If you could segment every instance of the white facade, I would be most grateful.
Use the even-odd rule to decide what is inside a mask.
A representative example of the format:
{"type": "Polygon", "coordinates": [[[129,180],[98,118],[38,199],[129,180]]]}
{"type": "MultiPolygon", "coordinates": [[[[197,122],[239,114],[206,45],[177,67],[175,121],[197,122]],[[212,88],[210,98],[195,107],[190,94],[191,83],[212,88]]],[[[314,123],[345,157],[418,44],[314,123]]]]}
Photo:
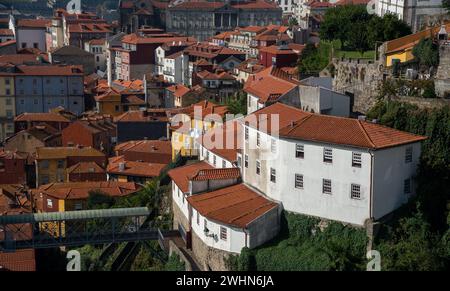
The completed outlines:
{"type": "Polygon", "coordinates": [[[242,173],[244,182],[259,190],[270,198],[280,202],[286,210],[302,214],[320,217],[362,226],[367,219],[378,219],[398,208],[410,198],[414,191],[412,183],[419,160],[420,154],[420,143],[416,143],[379,150],[373,150],[314,142],[283,139],[272,137],[248,126],[249,140],[244,142],[242,173]],[[331,150],[332,156],[332,162],[324,162],[324,149],[331,150]],[[405,163],[405,155],[408,148],[412,148],[412,162],[405,163]],[[352,162],[354,153],[360,156],[361,167],[354,166],[352,162]],[[303,147],[303,158],[296,156],[296,144],[303,147]],[[256,147],[256,141],[258,131],[260,136],[260,145],[268,145],[264,148],[256,147]],[[324,187],[328,190],[329,181],[331,185],[331,194],[324,193],[324,187]],[[272,150],[272,139],[275,143],[275,154],[272,150]],[[271,173],[275,173],[275,182],[271,180],[271,173]],[[404,187],[409,183],[406,193],[404,187]],[[260,167],[257,175],[257,163],[260,167]]]}
{"type": "Polygon", "coordinates": [[[102,44],[91,44],[87,41],[85,44],[85,51],[89,52],[93,54],[94,54],[95,64],[95,71],[100,71],[105,72],[107,69],[107,56],[106,41],[102,44]]]}
{"type": "Polygon", "coordinates": [[[375,7],[377,15],[382,16],[388,13],[392,13],[397,15],[401,19],[410,25],[414,33],[415,32],[421,30],[426,23],[426,18],[432,16],[442,15],[446,13],[445,9],[442,8],[442,0],[376,0],[375,7]]]}
{"type": "Polygon", "coordinates": [[[233,168],[234,166],[232,162],[214,153],[213,152],[202,145],[198,145],[199,151],[199,160],[202,161],[208,162],[208,163],[216,168],[233,168]]]}
{"type": "Polygon", "coordinates": [[[189,66],[188,56],[183,54],[177,54],[176,56],[168,58],[166,57],[163,58],[163,66],[162,73],[166,81],[171,83],[178,84],[190,85],[190,78],[188,75],[190,71],[189,66]]]}
{"type": "Polygon", "coordinates": [[[277,0],[278,4],[281,8],[283,12],[283,14],[287,14],[294,13],[296,7],[299,0],[277,0]]]}
{"type": "Polygon", "coordinates": [[[46,45],[46,28],[20,28],[20,27],[15,30],[17,31],[16,36],[17,49],[30,48],[36,48],[44,52],[48,51],[47,50],[46,45]]]}
{"type": "Polygon", "coordinates": [[[164,62],[165,58],[165,51],[160,45],[155,51],[155,71],[156,75],[163,75],[164,62]]]}

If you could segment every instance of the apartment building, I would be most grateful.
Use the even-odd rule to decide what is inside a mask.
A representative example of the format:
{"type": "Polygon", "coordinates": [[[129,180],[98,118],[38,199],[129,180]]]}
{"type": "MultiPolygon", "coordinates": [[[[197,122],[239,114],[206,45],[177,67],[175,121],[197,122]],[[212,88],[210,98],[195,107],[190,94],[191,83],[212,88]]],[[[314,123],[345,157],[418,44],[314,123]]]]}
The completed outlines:
{"type": "Polygon", "coordinates": [[[78,115],[84,111],[84,94],[83,71],[80,66],[52,65],[18,65],[9,68],[14,77],[15,101],[15,114],[17,115],[25,112],[32,113],[48,112],[52,109],[58,107],[62,107],[78,115]]]}

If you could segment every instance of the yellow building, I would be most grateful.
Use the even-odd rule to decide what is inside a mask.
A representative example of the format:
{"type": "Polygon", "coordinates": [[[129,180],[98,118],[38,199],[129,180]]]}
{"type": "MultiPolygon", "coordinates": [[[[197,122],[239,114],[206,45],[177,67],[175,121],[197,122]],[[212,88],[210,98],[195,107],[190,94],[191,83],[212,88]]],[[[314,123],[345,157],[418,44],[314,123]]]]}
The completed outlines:
{"type": "Polygon", "coordinates": [[[91,147],[85,147],[81,148],[77,147],[42,147],[36,149],[36,187],[49,183],[66,182],[68,176],[67,169],[80,162],[87,161],[94,162],[103,167],[106,167],[106,158],[103,153],[91,147]]]}
{"type": "Polygon", "coordinates": [[[174,161],[178,155],[185,157],[198,156],[198,151],[195,147],[195,140],[201,135],[211,129],[221,125],[224,117],[228,112],[227,106],[217,105],[205,100],[185,108],[183,117],[178,119],[179,126],[171,127],[172,157],[174,161]]]}
{"type": "MultiPolygon", "coordinates": [[[[413,60],[414,56],[412,52],[415,45],[419,43],[421,39],[425,39],[436,36],[441,28],[441,25],[436,27],[430,28],[422,31],[399,38],[386,42],[386,50],[385,52],[386,66],[389,67],[393,65],[394,60],[397,60],[401,63],[407,62],[413,60]]],[[[450,23],[443,26],[448,31],[450,31],[450,23]]]]}
{"type": "Polygon", "coordinates": [[[141,106],[146,106],[145,101],[143,97],[143,94],[134,92],[130,92],[126,90],[120,92],[114,89],[110,89],[109,91],[101,95],[95,97],[96,102],[99,114],[105,114],[113,116],[118,116],[125,112],[132,110],[139,110],[141,106]]]}
{"type": "Polygon", "coordinates": [[[15,99],[14,76],[9,73],[0,73],[0,142],[4,140],[8,137],[14,134],[14,127],[15,105],[15,99]]]}

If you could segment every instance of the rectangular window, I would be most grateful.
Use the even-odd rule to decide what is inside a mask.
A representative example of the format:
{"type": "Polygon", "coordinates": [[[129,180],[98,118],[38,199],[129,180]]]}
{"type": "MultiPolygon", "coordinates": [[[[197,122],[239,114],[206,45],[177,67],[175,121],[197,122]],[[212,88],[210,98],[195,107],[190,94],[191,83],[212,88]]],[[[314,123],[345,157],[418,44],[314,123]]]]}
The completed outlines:
{"type": "Polygon", "coordinates": [[[196,219],[197,225],[200,225],[199,217],[199,213],[197,210],[196,219]]]}
{"type": "Polygon", "coordinates": [[[361,199],[361,189],[360,185],[356,184],[351,184],[351,199],[361,199]]]}
{"type": "Polygon", "coordinates": [[[323,179],[323,193],[326,194],[332,194],[332,187],[331,180],[327,179],[323,179]]]}
{"type": "Polygon", "coordinates": [[[256,174],[259,175],[260,175],[260,161],[256,161],[256,174]]]}
{"type": "Polygon", "coordinates": [[[226,161],[224,160],[222,160],[222,168],[226,168],[226,161]]]}
{"type": "Polygon", "coordinates": [[[49,208],[53,208],[53,201],[51,199],[47,199],[47,207],[49,208]]]}
{"type": "Polygon", "coordinates": [[[82,202],[78,202],[80,203],[75,203],[74,208],[75,212],[76,211],[82,210],[82,202]]]}
{"type": "Polygon", "coordinates": [[[216,159],[217,159],[215,155],[213,155],[213,165],[216,166],[216,159]]]}
{"type": "Polygon", "coordinates": [[[205,232],[209,231],[207,227],[207,221],[208,220],[204,219],[204,230],[205,232]]]}
{"type": "Polygon", "coordinates": [[[240,169],[242,165],[242,157],[240,156],[238,156],[237,164],[240,169]]]}
{"type": "Polygon", "coordinates": [[[245,140],[248,141],[249,135],[249,131],[248,127],[245,127],[245,140]]]}
{"type": "Polygon", "coordinates": [[[257,135],[257,139],[256,143],[259,148],[260,144],[260,134],[258,131],[257,135]]]}
{"type": "Polygon", "coordinates": [[[244,167],[247,168],[248,168],[248,155],[245,155],[244,167]]]}
{"type": "Polygon", "coordinates": [[[226,228],[221,226],[220,229],[220,238],[221,240],[225,240],[226,242],[227,238],[227,230],[226,228]]]}
{"type": "Polygon", "coordinates": [[[410,194],[411,192],[411,179],[405,179],[404,182],[404,193],[406,194],[410,194]]]}
{"type": "Polygon", "coordinates": [[[7,94],[5,95],[11,95],[11,90],[10,89],[6,89],[5,93],[7,94]]]}
{"type": "Polygon", "coordinates": [[[352,167],[358,167],[360,168],[362,163],[361,162],[361,153],[352,152],[352,167]]]}
{"type": "Polygon", "coordinates": [[[328,163],[332,163],[332,149],[328,148],[324,148],[323,151],[323,161],[328,163]]]}
{"type": "Polygon", "coordinates": [[[296,158],[304,158],[304,145],[298,144],[296,144],[296,152],[295,154],[296,158]]]}
{"type": "Polygon", "coordinates": [[[405,163],[411,163],[412,161],[413,149],[412,147],[408,147],[407,149],[406,147],[405,154],[405,163]]]}
{"type": "Polygon", "coordinates": [[[272,153],[276,153],[276,141],[275,139],[271,139],[271,151],[272,153]]]}
{"type": "Polygon", "coordinates": [[[61,169],[64,168],[64,160],[58,160],[57,164],[57,168],[61,169]]]}
{"type": "Polygon", "coordinates": [[[302,189],[303,189],[303,175],[299,174],[295,174],[295,188],[302,189]]]}
{"type": "Polygon", "coordinates": [[[276,183],[276,170],[274,168],[270,168],[270,181],[274,183],[276,183]]]}
{"type": "Polygon", "coordinates": [[[12,99],[11,98],[7,98],[6,101],[6,105],[12,105],[12,99]]]}
{"type": "Polygon", "coordinates": [[[41,163],[41,168],[44,169],[48,169],[49,167],[49,161],[47,160],[43,160],[41,163]]]}

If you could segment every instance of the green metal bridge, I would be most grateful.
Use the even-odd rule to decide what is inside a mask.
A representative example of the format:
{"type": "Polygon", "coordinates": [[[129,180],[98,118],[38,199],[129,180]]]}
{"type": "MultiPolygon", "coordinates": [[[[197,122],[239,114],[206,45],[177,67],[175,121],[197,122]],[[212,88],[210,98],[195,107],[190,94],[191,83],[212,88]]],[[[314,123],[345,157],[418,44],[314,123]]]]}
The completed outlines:
{"type": "Polygon", "coordinates": [[[0,251],[8,252],[12,252],[18,249],[24,249],[33,248],[33,249],[58,247],[65,246],[81,246],[87,244],[100,244],[124,242],[132,242],[150,240],[159,240],[161,245],[164,240],[164,236],[171,236],[176,235],[177,231],[162,231],[153,227],[149,218],[151,213],[146,207],[139,207],[137,208],[123,208],[111,209],[40,213],[13,215],[0,216],[0,251]]]}

